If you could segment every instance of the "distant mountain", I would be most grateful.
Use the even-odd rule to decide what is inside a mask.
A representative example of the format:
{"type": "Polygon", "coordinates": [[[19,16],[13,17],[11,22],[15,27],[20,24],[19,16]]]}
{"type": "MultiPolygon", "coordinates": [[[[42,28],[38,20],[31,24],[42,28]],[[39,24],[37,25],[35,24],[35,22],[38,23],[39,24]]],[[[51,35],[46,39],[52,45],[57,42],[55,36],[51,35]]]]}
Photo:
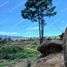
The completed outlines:
{"type": "Polygon", "coordinates": [[[20,36],[16,36],[4,35],[0,35],[0,38],[6,38],[17,39],[26,39],[27,37],[20,36]]]}

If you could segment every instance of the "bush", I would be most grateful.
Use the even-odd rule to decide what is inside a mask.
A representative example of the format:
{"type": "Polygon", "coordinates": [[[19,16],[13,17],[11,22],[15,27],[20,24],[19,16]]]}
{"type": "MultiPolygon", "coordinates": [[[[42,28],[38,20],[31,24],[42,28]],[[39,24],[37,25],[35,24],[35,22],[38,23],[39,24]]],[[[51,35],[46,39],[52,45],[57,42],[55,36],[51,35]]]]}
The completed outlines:
{"type": "Polygon", "coordinates": [[[16,46],[3,46],[1,47],[0,48],[0,59],[11,59],[11,60],[22,57],[23,58],[27,57],[26,56],[24,53],[24,49],[22,47],[16,46]]]}

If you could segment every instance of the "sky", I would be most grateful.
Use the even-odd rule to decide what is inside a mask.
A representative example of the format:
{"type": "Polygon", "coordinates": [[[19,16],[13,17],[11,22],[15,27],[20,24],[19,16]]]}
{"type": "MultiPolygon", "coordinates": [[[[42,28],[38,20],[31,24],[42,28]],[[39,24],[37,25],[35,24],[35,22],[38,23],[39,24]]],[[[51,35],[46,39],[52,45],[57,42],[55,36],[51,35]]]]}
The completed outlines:
{"type": "MultiPolygon", "coordinates": [[[[3,35],[19,36],[28,37],[38,37],[39,36],[38,27],[38,23],[36,22],[31,22],[30,20],[24,19],[22,18],[21,13],[21,9],[22,11],[25,7],[25,5],[24,5],[27,0],[0,0],[0,34],[3,35]]],[[[45,19],[46,25],[44,28],[44,36],[57,36],[61,34],[61,33],[65,31],[65,29],[67,26],[67,0],[53,0],[53,3],[56,7],[57,14],[55,16],[48,18],[50,17],[46,17],[45,19]]]]}

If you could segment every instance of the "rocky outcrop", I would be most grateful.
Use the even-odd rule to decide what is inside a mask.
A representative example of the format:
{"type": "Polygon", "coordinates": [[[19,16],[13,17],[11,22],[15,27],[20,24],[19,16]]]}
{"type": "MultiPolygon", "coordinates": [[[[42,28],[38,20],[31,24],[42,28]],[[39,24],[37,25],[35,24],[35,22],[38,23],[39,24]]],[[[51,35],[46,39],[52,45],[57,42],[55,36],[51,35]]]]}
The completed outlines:
{"type": "Polygon", "coordinates": [[[53,40],[49,40],[51,41],[47,41],[38,47],[38,51],[43,55],[41,56],[47,56],[49,54],[60,52],[63,50],[63,43],[60,39],[59,41],[53,40]]]}
{"type": "Polygon", "coordinates": [[[64,41],[64,57],[65,67],[67,67],[67,27],[64,34],[63,43],[64,41]]]}

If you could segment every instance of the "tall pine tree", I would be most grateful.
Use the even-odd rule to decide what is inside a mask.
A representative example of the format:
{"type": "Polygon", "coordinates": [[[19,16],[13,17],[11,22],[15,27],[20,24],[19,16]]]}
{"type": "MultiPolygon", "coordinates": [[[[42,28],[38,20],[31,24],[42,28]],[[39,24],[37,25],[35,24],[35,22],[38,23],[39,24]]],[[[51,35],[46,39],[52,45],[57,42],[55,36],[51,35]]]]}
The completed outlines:
{"type": "Polygon", "coordinates": [[[44,43],[43,42],[44,30],[45,21],[45,17],[48,17],[46,16],[50,17],[56,15],[55,8],[55,6],[53,6],[52,1],[53,0],[27,0],[27,2],[25,4],[25,8],[26,9],[22,10],[22,16],[24,19],[28,19],[34,22],[34,21],[39,23],[39,30],[40,44],[44,43]]]}

